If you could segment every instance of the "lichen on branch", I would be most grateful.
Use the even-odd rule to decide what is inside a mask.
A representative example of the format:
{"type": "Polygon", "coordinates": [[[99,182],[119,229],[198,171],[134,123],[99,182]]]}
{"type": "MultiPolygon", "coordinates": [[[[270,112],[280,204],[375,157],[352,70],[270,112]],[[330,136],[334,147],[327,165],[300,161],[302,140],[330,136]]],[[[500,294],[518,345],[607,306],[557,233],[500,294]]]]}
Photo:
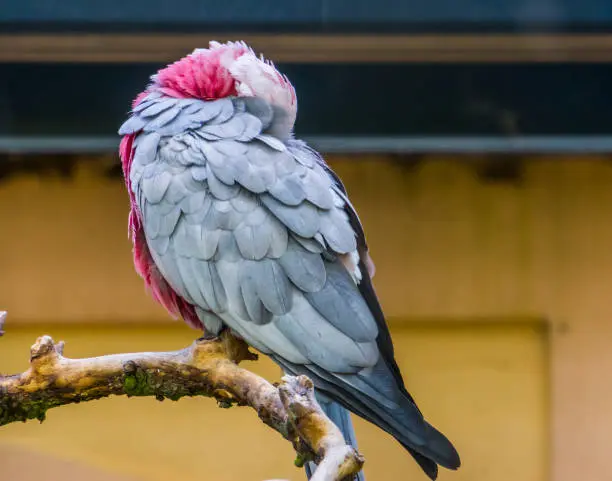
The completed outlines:
{"type": "MultiPolygon", "coordinates": [[[[219,339],[195,341],[191,346],[178,351],[119,354],[73,360],[63,356],[63,342],[56,344],[50,336],[41,336],[31,348],[29,369],[21,374],[0,377],[0,426],[15,422],[36,419],[43,421],[49,409],[64,405],[94,400],[114,395],[141,396],[153,396],[160,400],[166,399],[177,400],[186,396],[203,396],[215,398],[221,407],[235,405],[252,407],[263,422],[277,431],[292,443],[297,453],[298,465],[310,460],[318,461],[318,467],[311,479],[317,481],[350,479],[361,470],[363,459],[353,448],[347,445],[340,431],[325,415],[316,401],[312,382],[305,376],[285,376],[279,386],[275,386],[259,376],[239,366],[240,361],[257,359],[244,342],[224,332],[219,339]]],[[[0,332],[4,317],[0,312],[0,332]]]]}

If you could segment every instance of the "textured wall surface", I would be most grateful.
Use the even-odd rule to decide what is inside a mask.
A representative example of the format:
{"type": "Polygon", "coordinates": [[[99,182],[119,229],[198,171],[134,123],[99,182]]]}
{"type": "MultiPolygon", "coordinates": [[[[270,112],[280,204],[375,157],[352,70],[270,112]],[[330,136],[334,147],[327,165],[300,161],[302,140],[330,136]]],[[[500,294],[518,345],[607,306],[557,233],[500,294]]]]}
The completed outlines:
{"type": "MultiPolygon", "coordinates": [[[[42,467],[45,481],[169,481],[222,481],[278,479],[304,480],[304,474],[293,466],[294,454],[289,443],[263,425],[248,408],[219,409],[211,399],[185,399],[178,402],[116,398],[50,411],[46,423],[15,424],[0,429],[0,476],[10,481],[33,481],[40,478],[42,467]],[[34,460],[45,460],[44,467],[34,460]]],[[[458,473],[443,472],[440,481],[544,481],[547,470],[547,395],[546,376],[547,355],[545,334],[536,323],[482,325],[436,322],[399,325],[393,331],[399,362],[411,390],[423,412],[456,443],[465,463],[458,473]]],[[[73,326],[43,325],[12,329],[0,343],[0,365],[3,371],[14,372],[23,369],[29,343],[43,331],[67,341],[66,356],[81,356],[139,350],[162,350],[182,347],[192,341],[193,331],[176,324],[168,327],[73,326]]],[[[367,458],[366,471],[369,479],[379,481],[426,480],[412,459],[392,438],[373,426],[357,419],[356,425],[361,451],[367,458]]],[[[245,364],[271,380],[279,380],[280,370],[265,358],[256,364],[245,364]]]]}
{"type": "MultiPolygon", "coordinates": [[[[377,270],[375,284],[387,314],[399,324],[404,320],[445,319],[457,323],[477,319],[485,323],[529,319],[545,319],[550,325],[550,388],[552,473],[554,481],[599,480],[612,478],[608,449],[612,389],[602,381],[612,369],[612,351],[608,348],[612,333],[612,303],[609,292],[612,286],[612,164],[602,159],[541,159],[526,162],[523,181],[520,185],[480,182],[473,167],[449,158],[430,159],[415,170],[388,161],[366,158],[346,160],[335,159],[334,166],[343,178],[366,226],[377,270]]],[[[0,307],[10,310],[12,323],[59,321],[74,323],[115,320],[166,323],[166,315],[144,294],[142,284],[132,271],[126,225],[127,200],[119,181],[101,180],[92,167],[82,169],[75,180],[20,178],[0,186],[0,216],[3,234],[0,238],[0,307]]],[[[514,416],[510,405],[503,416],[514,416]]],[[[459,383],[447,395],[463,389],[459,383]]],[[[548,378],[539,380],[548,387],[548,378]]]]}

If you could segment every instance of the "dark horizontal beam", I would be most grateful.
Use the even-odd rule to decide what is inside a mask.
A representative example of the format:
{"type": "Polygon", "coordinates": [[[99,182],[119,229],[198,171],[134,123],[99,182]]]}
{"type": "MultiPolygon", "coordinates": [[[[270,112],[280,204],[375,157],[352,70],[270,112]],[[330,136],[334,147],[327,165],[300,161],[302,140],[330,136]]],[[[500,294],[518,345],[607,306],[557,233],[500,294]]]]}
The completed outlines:
{"type": "MultiPolygon", "coordinates": [[[[612,136],[542,136],[505,138],[500,137],[352,137],[312,136],[305,139],[311,146],[324,153],[356,154],[361,153],[402,154],[558,154],[562,155],[577,154],[612,154],[612,136]]],[[[116,152],[118,148],[119,138],[98,136],[86,137],[32,137],[26,136],[18,137],[0,136],[0,153],[11,154],[106,154],[116,152]]]]}
{"type": "Polygon", "coordinates": [[[544,1],[488,0],[436,0],[420,1],[394,0],[301,0],[297,1],[277,0],[240,0],[128,0],[85,1],[81,0],[17,0],[4,2],[0,11],[0,25],[47,26],[85,26],[100,25],[110,29],[123,25],[146,27],[153,25],[178,28],[196,27],[210,29],[226,24],[236,29],[236,25],[273,27],[290,24],[307,26],[354,25],[365,26],[369,25],[452,24],[462,23],[477,26],[484,24],[506,24],[522,30],[534,25],[547,25],[558,29],[560,25],[574,24],[591,25],[612,23],[612,11],[608,0],[566,0],[544,1]]]}
{"type": "Polygon", "coordinates": [[[191,52],[195,47],[207,47],[209,40],[245,40],[257,50],[277,62],[294,63],[378,63],[424,62],[433,63],[472,62],[505,63],[512,62],[612,62],[612,34],[491,34],[415,35],[393,34],[381,35],[337,34],[251,34],[238,32],[234,34],[209,32],[193,34],[0,34],[0,62],[11,63],[47,62],[145,63],[171,62],[191,52]]]}

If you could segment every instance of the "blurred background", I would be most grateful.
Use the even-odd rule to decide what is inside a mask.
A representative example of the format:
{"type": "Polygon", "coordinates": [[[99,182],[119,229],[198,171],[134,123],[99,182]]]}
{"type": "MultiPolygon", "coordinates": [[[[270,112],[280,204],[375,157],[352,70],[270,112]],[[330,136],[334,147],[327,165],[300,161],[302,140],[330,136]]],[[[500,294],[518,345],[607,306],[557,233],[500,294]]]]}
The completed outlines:
{"type": "MultiPolygon", "coordinates": [[[[389,320],[399,362],[408,385],[426,416],[455,442],[464,460],[460,472],[441,472],[441,481],[596,481],[611,480],[612,373],[612,161],[612,5],[604,0],[434,0],[410,2],[403,0],[273,0],[77,1],[22,0],[0,4],[0,308],[10,311],[5,337],[0,340],[0,370],[9,374],[27,369],[29,345],[44,332],[67,342],[66,354],[72,357],[141,350],[169,350],[185,346],[200,334],[169,318],[146,293],[133,269],[127,231],[128,201],[118,165],[116,130],[151,73],[212,40],[244,39],[277,63],[293,82],[300,98],[296,133],[322,152],[344,181],[365,226],[377,271],[375,285],[389,320]]],[[[168,481],[304,479],[303,471],[294,468],[292,447],[245,409],[219,410],[211,399],[188,399],[177,402],[118,398],[53,410],[44,424],[11,425],[0,430],[0,478],[9,480],[168,481]]],[[[369,481],[426,480],[410,457],[388,435],[358,419],[357,429],[369,481]]],[[[279,368],[265,360],[248,366],[272,380],[280,378],[279,368]]]]}

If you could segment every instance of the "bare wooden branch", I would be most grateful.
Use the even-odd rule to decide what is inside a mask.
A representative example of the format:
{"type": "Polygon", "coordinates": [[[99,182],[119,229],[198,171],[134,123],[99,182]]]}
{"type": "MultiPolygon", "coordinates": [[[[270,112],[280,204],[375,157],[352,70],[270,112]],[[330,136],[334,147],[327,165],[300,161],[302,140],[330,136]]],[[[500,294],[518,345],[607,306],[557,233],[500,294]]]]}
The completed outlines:
{"type": "MultiPolygon", "coordinates": [[[[48,409],[64,405],[94,400],[113,395],[142,396],[153,396],[160,400],[166,399],[177,400],[185,396],[201,396],[214,397],[221,407],[249,406],[255,410],[262,421],[293,443],[298,456],[295,464],[300,466],[312,459],[319,464],[312,481],[332,481],[349,480],[361,470],[364,460],[352,447],[347,445],[340,431],[325,415],[316,401],[312,382],[305,376],[285,376],[279,386],[275,386],[259,376],[238,366],[239,361],[257,359],[256,355],[250,352],[246,344],[230,335],[225,334],[214,340],[199,340],[183,350],[169,352],[120,354],[81,359],[70,359],[63,356],[63,342],[56,344],[50,336],[41,336],[31,348],[30,368],[23,373],[11,376],[0,376],[0,426],[30,419],[44,420],[48,409]]],[[[4,318],[0,313],[0,327],[4,318]]]]}

